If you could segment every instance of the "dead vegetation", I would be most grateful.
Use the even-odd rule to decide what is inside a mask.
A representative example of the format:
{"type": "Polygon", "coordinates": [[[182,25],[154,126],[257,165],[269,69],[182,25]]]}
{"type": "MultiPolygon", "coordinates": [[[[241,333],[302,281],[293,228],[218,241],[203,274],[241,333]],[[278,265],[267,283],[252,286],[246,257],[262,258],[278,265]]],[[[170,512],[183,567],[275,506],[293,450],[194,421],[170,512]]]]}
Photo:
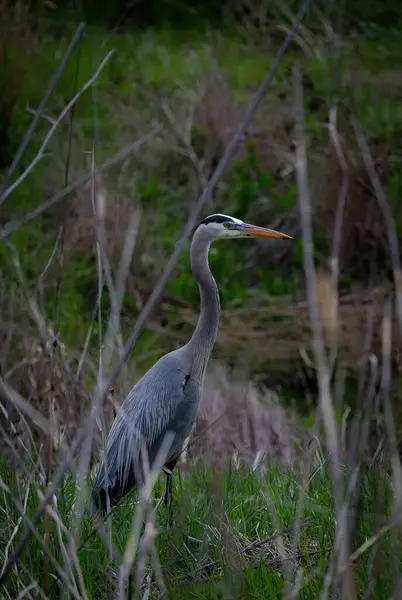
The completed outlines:
{"type": "MultiPolygon", "coordinates": [[[[304,301],[291,305],[283,301],[272,306],[228,310],[224,311],[214,356],[221,361],[211,365],[206,378],[197,424],[189,443],[188,457],[202,456],[223,467],[227,460],[245,462],[251,466],[256,462],[272,461],[297,468],[310,454],[309,445],[313,434],[298,424],[298,419],[291,409],[284,407],[279,393],[271,389],[287,378],[295,378],[296,371],[307,372],[314,378],[314,371],[307,306],[304,301]]],[[[91,401],[89,380],[96,377],[96,365],[92,365],[89,355],[82,364],[86,366],[77,377],[81,353],[71,354],[49,329],[43,339],[35,334],[29,316],[25,316],[25,326],[21,324],[21,310],[18,323],[10,319],[3,323],[1,372],[5,382],[20,393],[36,410],[52,423],[59,442],[69,443],[88,413],[91,401]]],[[[340,330],[339,362],[356,378],[359,374],[361,365],[370,353],[381,355],[381,325],[384,290],[379,290],[376,295],[351,297],[341,300],[339,308],[340,330]],[[370,348],[365,347],[369,313],[372,320],[372,336],[370,348]]],[[[15,426],[14,442],[21,443],[15,437],[24,434],[24,445],[31,433],[25,417],[2,396],[3,410],[2,428],[10,433],[10,422],[15,426]]],[[[116,408],[124,399],[123,387],[118,383],[112,403],[106,402],[104,413],[106,428],[111,424],[116,408]]],[[[194,327],[199,314],[194,311],[180,310],[177,316],[178,321],[185,321],[194,327]]],[[[42,447],[47,435],[34,425],[33,429],[36,448],[42,447]]],[[[185,342],[190,331],[190,327],[183,329],[182,338],[175,336],[177,343],[185,342]]],[[[165,337],[166,351],[171,349],[171,337],[165,337]]],[[[131,386],[136,382],[129,380],[126,385],[131,386]]]]}
{"type": "Polygon", "coordinates": [[[33,309],[31,313],[25,311],[21,299],[15,296],[12,307],[3,304],[3,318],[11,307],[14,312],[1,322],[1,339],[0,370],[3,382],[8,387],[0,392],[1,411],[0,422],[2,430],[0,451],[20,469],[19,461],[25,461],[27,453],[44,458],[50,441],[58,449],[69,444],[80,427],[89,409],[91,399],[88,387],[88,360],[83,370],[77,371],[78,359],[65,348],[63,343],[52,328],[41,323],[44,327],[39,333],[33,322],[35,315],[41,318],[32,296],[28,304],[33,309]],[[33,412],[28,414],[13,401],[14,392],[24,399],[24,406],[32,407],[33,412]]]}
{"type": "MultiPolygon", "coordinates": [[[[231,364],[237,361],[252,372],[254,376],[261,375],[269,365],[274,365],[275,372],[288,375],[303,363],[309,365],[308,357],[311,356],[311,338],[307,304],[305,300],[295,301],[288,297],[271,299],[262,305],[243,308],[226,308],[222,315],[222,323],[219,331],[215,353],[224,362],[231,364]]],[[[351,368],[356,369],[366,353],[365,345],[365,331],[371,311],[375,316],[371,351],[378,353],[381,341],[381,319],[382,301],[391,289],[386,285],[368,292],[358,290],[353,294],[346,294],[339,298],[339,359],[351,368]]],[[[177,321],[186,322],[192,327],[196,325],[198,316],[195,311],[188,309],[179,309],[177,313],[177,321]]],[[[185,339],[190,328],[186,328],[180,336],[181,341],[185,339]]],[[[318,284],[326,277],[325,272],[319,276],[318,284]]]]}
{"type": "Polygon", "coordinates": [[[308,452],[308,446],[311,440],[311,434],[299,424],[296,415],[284,408],[277,394],[266,388],[261,389],[243,374],[230,375],[228,369],[218,364],[212,364],[205,379],[197,423],[189,440],[186,454],[190,458],[201,458],[211,464],[224,470],[229,459],[236,466],[241,462],[255,468],[266,461],[297,469],[301,462],[305,462],[308,452]]]}

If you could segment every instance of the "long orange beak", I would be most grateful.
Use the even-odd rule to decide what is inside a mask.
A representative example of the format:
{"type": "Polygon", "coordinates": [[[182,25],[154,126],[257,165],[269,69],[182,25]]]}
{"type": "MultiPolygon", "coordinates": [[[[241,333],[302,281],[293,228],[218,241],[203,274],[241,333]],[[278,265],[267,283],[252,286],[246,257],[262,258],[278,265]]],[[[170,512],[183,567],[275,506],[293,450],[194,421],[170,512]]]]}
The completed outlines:
{"type": "Polygon", "coordinates": [[[258,238],[265,238],[286,239],[294,239],[290,235],[277,231],[244,223],[242,226],[245,235],[258,238]]]}

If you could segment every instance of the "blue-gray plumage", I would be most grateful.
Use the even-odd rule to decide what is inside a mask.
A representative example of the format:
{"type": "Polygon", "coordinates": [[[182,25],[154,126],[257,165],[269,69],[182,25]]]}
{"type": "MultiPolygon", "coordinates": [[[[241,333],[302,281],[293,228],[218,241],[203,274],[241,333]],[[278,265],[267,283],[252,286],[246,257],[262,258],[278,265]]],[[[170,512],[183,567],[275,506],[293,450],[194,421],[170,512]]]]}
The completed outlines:
{"type": "Polygon", "coordinates": [[[220,312],[219,292],[208,263],[208,254],[211,242],[223,238],[248,237],[291,238],[286,234],[254,226],[229,216],[217,214],[205,218],[195,230],[191,246],[191,268],[199,286],[201,306],[198,324],[189,342],[181,348],[170,352],[157,361],[130,391],[118,412],[108,435],[106,446],[106,460],[102,457],[92,490],[92,498],[96,506],[105,513],[107,508],[106,491],[107,489],[112,508],[125,495],[139,486],[143,480],[142,459],[142,446],[146,447],[151,467],[167,432],[171,431],[174,435],[165,463],[165,471],[167,475],[167,489],[165,499],[170,508],[171,496],[171,475],[182,451],[185,440],[189,436],[194,425],[201,395],[201,390],[206,368],[217,336],[220,312]]]}

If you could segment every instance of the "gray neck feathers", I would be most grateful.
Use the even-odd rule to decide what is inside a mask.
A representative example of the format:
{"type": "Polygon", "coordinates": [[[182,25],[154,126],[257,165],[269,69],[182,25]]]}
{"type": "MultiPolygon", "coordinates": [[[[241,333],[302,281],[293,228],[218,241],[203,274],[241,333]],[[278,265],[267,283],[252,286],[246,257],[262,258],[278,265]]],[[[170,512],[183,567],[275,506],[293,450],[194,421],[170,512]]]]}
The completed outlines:
{"type": "Polygon", "coordinates": [[[193,274],[197,280],[200,293],[200,316],[194,333],[187,346],[190,353],[193,374],[201,380],[204,375],[206,367],[216,340],[218,330],[220,313],[220,304],[218,288],[210,270],[208,262],[208,254],[211,241],[208,234],[199,229],[195,232],[191,247],[191,265],[193,274]]]}

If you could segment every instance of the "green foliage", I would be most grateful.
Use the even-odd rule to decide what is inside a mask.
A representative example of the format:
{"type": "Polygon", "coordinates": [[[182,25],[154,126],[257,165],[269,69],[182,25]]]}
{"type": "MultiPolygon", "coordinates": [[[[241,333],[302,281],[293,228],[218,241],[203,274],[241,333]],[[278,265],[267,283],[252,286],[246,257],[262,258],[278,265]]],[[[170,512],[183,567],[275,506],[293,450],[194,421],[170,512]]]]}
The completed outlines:
{"type": "Polygon", "coordinates": [[[264,168],[260,162],[254,142],[247,142],[248,155],[245,161],[239,161],[234,163],[233,168],[233,173],[225,190],[225,198],[231,204],[230,209],[239,214],[250,214],[250,207],[256,206],[261,210],[266,210],[272,208],[283,211],[290,210],[295,204],[297,191],[295,185],[291,185],[284,193],[279,193],[275,191],[274,180],[272,173],[264,168]]]}
{"type": "MultiPolygon", "coordinates": [[[[220,185],[216,201],[217,209],[240,217],[244,220],[260,219],[262,215],[275,215],[277,211],[287,211],[293,207],[296,197],[296,189],[293,184],[283,195],[274,191],[274,182],[272,174],[261,166],[254,144],[249,142],[246,160],[235,162],[232,171],[220,185]]],[[[285,277],[276,269],[260,269],[256,267],[249,271],[244,267],[245,239],[234,245],[226,240],[217,242],[211,247],[209,263],[214,276],[218,282],[222,302],[240,305],[247,304],[252,286],[254,294],[259,291],[275,295],[294,292],[295,279],[287,273],[285,277]]],[[[175,279],[168,283],[168,291],[192,302],[198,302],[198,287],[191,273],[189,253],[185,253],[181,258],[175,279]]],[[[154,176],[142,184],[141,188],[146,195],[148,203],[155,203],[160,191],[160,183],[154,176]]],[[[175,220],[174,230],[178,235],[184,223],[172,215],[172,221],[175,220]]],[[[169,235],[172,236],[172,222],[170,222],[169,235]]],[[[158,225],[163,229],[159,220],[158,225]]]]}
{"type": "MultiPolygon", "coordinates": [[[[232,597],[282,597],[285,583],[276,535],[282,531],[282,541],[287,553],[294,554],[291,548],[300,498],[300,483],[293,471],[284,472],[272,464],[265,476],[247,469],[229,470],[219,475],[199,463],[184,475],[175,474],[174,482],[175,527],[167,530],[163,503],[157,512],[157,530],[156,545],[169,597],[175,599],[191,597],[204,600],[224,597],[224,590],[231,590],[232,597]]],[[[299,597],[308,600],[315,599],[323,588],[325,574],[330,566],[330,551],[335,541],[336,524],[333,493],[329,473],[322,465],[311,478],[307,487],[299,539],[296,547],[297,561],[302,571],[302,585],[299,597]]],[[[384,474],[375,465],[372,470],[362,469],[361,499],[359,504],[357,533],[352,552],[374,534],[378,523],[372,510],[376,506],[386,518],[391,512],[392,488],[384,474]]],[[[370,580],[374,583],[374,598],[387,598],[392,591],[391,556],[400,569],[402,556],[392,545],[391,537],[385,534],[378,543],[384,567],[373,577],[369,551],[365,552],[355,564],[358,588],[365,590],[370,580]]],[[[106,583],[107,551],[101,537],[96,534],[79,551],[79,561],[88,595],[99,600],[107,597],[106,583]]],[[[43,581],[43,553],[38,541],[33,537],[22,557],[18,572],[11,573],[8,582],[8,592],[13,597],[17,594],[16,582],[18,577],[43,581]]],[[[113,541],[120,553],[124,551],[136,509],[136,494],[130,494],[114,512],[112,518],[113,541]]],[[[19,515],[7,491],[0,497],[1,553],[5,548],[19,515]]],[[[64,525],[71,530],[75,492],[74,480],[67,475],[58,494],[58,508],[64,525]]],[[[22,495],[28,482],[17,476],[5,463],[0,462],[0,479],[18,498],[17,481],[22,495]]],[[[52,519],[50,548],[61,565],[63,560],[56,526],[52,519]]],[[[39,504],[35,485],[31,485],[27,497],[27,516],[31,516],[39,504]]],[[[152,498],[154,505],[164,493],[165,479],[162,475],[154,488],[152,498]]],[[[93,523],[85,518],[81,524],[81,540],[92,531],[93,523]]],[[[44,519],[38,523],[37,534],[44,536],[44,519]]],[[[56,583],[50,598],[60,597],[56,583]]],[[[63,533],[64,544],[68,538],[63,533]]]]}
{"type": "MultiPolygon", "coordinates": [[[[77,102],[74,113],[70,173],[70,179],[90,166],[90,151],[95,138],[95,159],[99,162],[133,140],[138,122],[150,124],[157,118],[161,121],[160,98],[167,98],[173,109],[187,105],[187,89],[194,90],[210,68],[208,53],[204,51],[205,35],[196,29],[186,29],[171,25],[150,29],[129,28],[118,33],[106,31],[104,27],[88,27],[67,66],[46,109],[46,114],[53,118],[73,95],[76,74],[78,88],[84,84],[109,49],[115,48],[114,54],[92,90],[88,90],[77,102]]],[[[400,32],[392,31],[379,35],[378,31],[361,39],[346,38],[335,48],[327,48],[317,35],[318,52],[303,56],[295,46],[283,62],[270,94],[292,94],[290,67],[295,57],[301,60],[303,71],[310,84],[305,87],[307,137],[314,154],[329,143],[327,131],[323,125],[336,94],[359,118],[370,140],[376,138],[388,145],[396,158],[402,123],[402,114],[396,90],[389,96],[381,83],[381,72],[400,62],[402,47],[400,32]],[[323,101],[318,110],[310,108],[315,97],[323,101]]],[[[164,146],[163,150],[145,150],[104,175],[108,189],[141,203],[142,215],[135,259],[145,296],[157,280],[187,218],[190,205],[199,188],[193,168],[183,156],[164,146]]],[[[252,241],[218,242],[212,248],[210,259],[212,270],[218,282],[223,304],[247,306],[251,297],[293,294],[299,285],[303,267],[303,245],[298,235],[291,244],[286,264],[276,263],[273,255],[252,241]]],[[[248,144],[245,159],[235,163],[219,186],[208,209],[234,214],[245,220],[269,226],[282,214],[286,217],[296,206],[296,189],[293,182],[278,182],[254,144],[248,144]]],[[[21,73],[12,105],[6,112],[9,141],[4,146],[8,158],[14,154],[33,116],[25,108],[38,106],[44,91],[71,38],[75,25],[68,22],[56,40],[51,19],[38,26],[38,42],[32,51],[15,55],[15,72],[21,73]]],[[[64,266],[59,301],[60,328],[66,344],[83,343],[97,294],[97,270],[94,250],[82,252],[78,246],[64,266]]],[[[1,222],[17,219],[42,203],[52,190],[63,186],[68,151],[69,119],[65,119],[49,148],[49,154],[1,207],[1,222]]],[[[229,83],[233,98],[241,104],[249,100],[250,92],[262,78],[272,57],[256,43],[245,43],[230,27],[224,29],[224,43],[216,43],[216,58],[229,83]]],[[[17,231],[12,237],[30,290],[35,290],[39,278],[53,251],[58,231],[53,214],[47,214],[17,231]]],[[[167,287],[168,298],[198,308],[198,288],[191,274],[189,254],[185,252],[167,287]]],[[[400,199],[402,186],[397,161],[389,161],[384,185],[401,234],[400,199]]],[[[327,261],[328,243],[326,231],[321,222],[314,222],[314,258],[318,264],[327,261]]],[[[49,273],[44,286],[45,317],[52,322],[55,317],[55,267],[49,273]]],[[[41,119],[34,137],[24,157],[20,172],[29,164],[49,128],[48,120],[41,119]]],[[[0,245],[1,277],[7,284],[14,285],[16,274],[7,247],[0,245]]],[[[194,120],[193,142],[201,159],[211,130],[194,120]]],[[[137,312],[136,298],[125,295],[123,321],[130,325],[137,312]]],[[[106,288],[102,302],[105,319],[110,305],[106,288]]],[[[221,40],[222,32],[211,32],[209,40],[221,40]]],[[[341,130],[346,122],[340,106],[339,121],[341,130]]],[[[1,86],[6,82],[5,71],[0,71],[1,86]]],[[[382,276],[384,265],[376,265],[382,276]]]]}

